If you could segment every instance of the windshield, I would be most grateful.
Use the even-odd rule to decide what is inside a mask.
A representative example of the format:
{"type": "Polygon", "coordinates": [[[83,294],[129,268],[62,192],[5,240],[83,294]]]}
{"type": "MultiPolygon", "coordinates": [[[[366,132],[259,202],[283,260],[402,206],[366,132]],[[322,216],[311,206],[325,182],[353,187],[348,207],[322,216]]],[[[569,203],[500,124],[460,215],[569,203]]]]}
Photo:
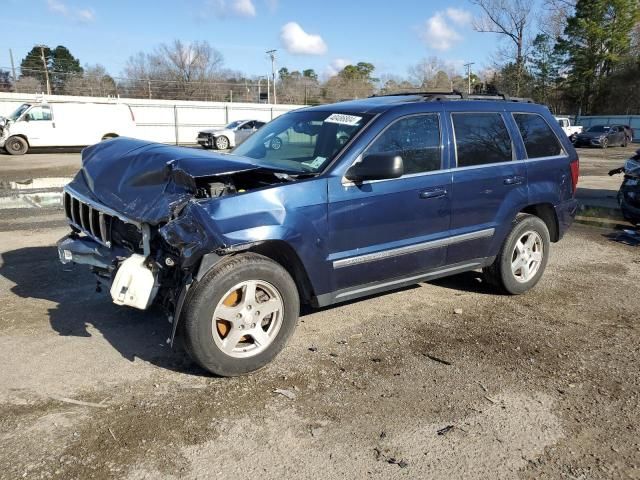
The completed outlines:
{"type": "Polygon", "coordinates": [[[590,132],[604,132],[608,131],[610,127],[602,125],[591,126],[587,131],[590,132]]]}
{"type": "Polygon", "coordinates": [[[327,166],[350,140],[368,123],[372,116],[367,114],[349,114],[321,111],[289,112],[268,123],[230,153],[248,157],[258,160],[263,164],[299,173],[317,173],[327,166]]]}
{"type": "Polygon", "coordinates": [[[235,121],[230,123],[224,128],[229,129],[233,129],[235,128],[244,122],[245,121],[235,121]]]}
{"type": "Polygon", "coordinates": [[[29,104],[22,104],[10,115],[8,117],[9,120],[16,121],[31,105],[29,104]]]}

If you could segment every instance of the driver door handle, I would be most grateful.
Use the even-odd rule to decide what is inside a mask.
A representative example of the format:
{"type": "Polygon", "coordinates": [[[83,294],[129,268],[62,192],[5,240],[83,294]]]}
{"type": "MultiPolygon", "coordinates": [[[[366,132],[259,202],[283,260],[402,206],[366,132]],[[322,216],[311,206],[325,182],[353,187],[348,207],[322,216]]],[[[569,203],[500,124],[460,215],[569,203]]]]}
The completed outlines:
{"type": "Polygon", "coordinates": [[[427,190],[420,192],[419,197],[421,199],[439,198],[447,195],[447,190],[443,188],[435,188],[437,189],[427,190]]]}
{"type": "Polygon", "coordinates": [[[525,179],[525,177],[516,175],[515,176],[505,177],[503,183],[506,185],[520,185],[524,183],[525,179]]]}

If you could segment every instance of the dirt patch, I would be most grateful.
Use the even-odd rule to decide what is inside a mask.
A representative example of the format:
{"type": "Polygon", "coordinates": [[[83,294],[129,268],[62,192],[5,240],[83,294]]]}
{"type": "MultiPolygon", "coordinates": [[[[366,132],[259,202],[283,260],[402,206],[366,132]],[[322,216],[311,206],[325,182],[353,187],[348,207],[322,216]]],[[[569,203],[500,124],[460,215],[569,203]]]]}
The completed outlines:
{"type": "Polygon", "coordinates": [[[232,478],[258,473],[261,477],[334,478],[563,478],[638,478],[640,397],[639,348],[637,280],[640,276],[639,249],[609,241],[604,230],[575,226],[563,242],[553,245],[548,271],[536,289],[521,297],[497,296],[474,272],[327,309],[305,312],[290,345],[269,368],[248,377],[225,379],[208,377],[180,351],[170,351],[165,342],[170,326],[158,311],[141,312],[113,307],[106,295],[97,293],[86,269],[64,269],[55,258],[54,242],[65,232],[61,229],[0,231],[0,345],[6,362],[0,380],[0,478],[232,478]],[[292,398],[274,392],[285,388],[292,398]]]}

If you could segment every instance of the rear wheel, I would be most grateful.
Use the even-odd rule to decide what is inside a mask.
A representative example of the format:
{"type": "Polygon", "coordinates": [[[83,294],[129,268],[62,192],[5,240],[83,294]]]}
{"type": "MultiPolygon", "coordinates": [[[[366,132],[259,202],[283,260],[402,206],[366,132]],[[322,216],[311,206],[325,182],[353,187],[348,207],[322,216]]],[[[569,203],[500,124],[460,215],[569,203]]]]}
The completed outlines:
{"type": "Polygon", "coordinates": [[[229,141],[227,137],[225,136],[220,136],[215,139],[215,144],[217,149],[221,150],[225,150],[229,148],[229,141]]]}
{"type": "Polygon", "coordinates": [[[296,326],[299,313],[299,297],[295,283],[286,270],[277,263],[263,256],[251,253],[233,257],[214,267],[190,293],[185,309],[184,328],[186,349],[195,361],[212,373],[223,376],[235,376],[245,374],[264,367],[283,349],[296,326]]]}
{"type": "Polygon", "coordinates": [[[550,238],[547,226],[540,218],[527,214],[520,214],[517,218],[510,233],[504,243],[500,252],[492,265],[483,270],[485,279],[500,290],[510,294],[522,294],[535,286],[542,276],[547,264],[550,245],[550,238]]]}
{"type": "Polygon", "coordinates": [[[17,136],[10,136],[5,143],[5,149],[9,154],[14,155],[22,155],[27,153],[29,147],[27,142],[24,138],[17,136]]]}

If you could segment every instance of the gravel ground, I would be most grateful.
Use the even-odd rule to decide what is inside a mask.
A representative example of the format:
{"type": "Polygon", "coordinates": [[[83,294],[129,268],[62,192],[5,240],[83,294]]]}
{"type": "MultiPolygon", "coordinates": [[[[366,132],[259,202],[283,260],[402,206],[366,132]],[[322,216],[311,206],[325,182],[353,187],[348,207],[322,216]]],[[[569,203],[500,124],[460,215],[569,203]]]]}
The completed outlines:
{"type": "MultiPolygon", "coordinates": [[[[5,365],[0,374],[0,478],[230,479],[258,475],[263,478],[419,478],[640,478],[639,296],[640,248],[623,244],[613,231],[575,225],[561,243],[554,244],[546,274],[536,289],[520,297],[495,295],[474,272],[326,309],[305,311],[292,341],[274,363],[254,375],[231,379],[212,378],[192,363],[180,348],[173,352],[165,343],[170,327],[159,311],[142,312],[114,307],[106,293],[96,293],[91,275],[82,267],[63,267],[57,262],[54,242],[67,231],[51,209],[0,210],[0,343],[5,365]]],[[[61,169],[49,166],[54,176],[62,176],[61,169]]]]}

